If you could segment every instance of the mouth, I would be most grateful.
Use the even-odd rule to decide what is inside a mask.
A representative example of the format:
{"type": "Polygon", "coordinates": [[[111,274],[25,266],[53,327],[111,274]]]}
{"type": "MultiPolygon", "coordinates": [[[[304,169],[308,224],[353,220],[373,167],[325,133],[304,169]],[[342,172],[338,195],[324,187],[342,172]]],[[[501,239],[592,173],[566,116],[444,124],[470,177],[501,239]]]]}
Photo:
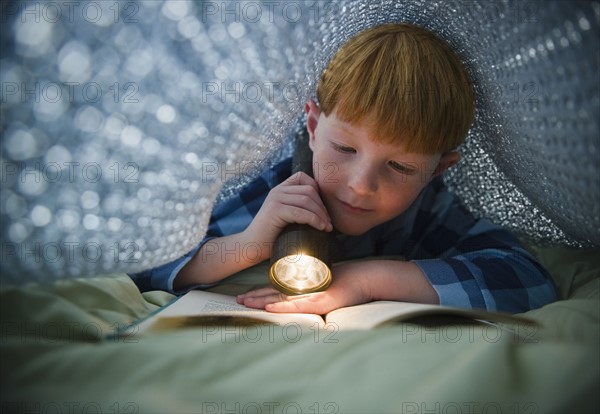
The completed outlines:
{"type": "Polygon", "coordinates": [[[343,207],[346,210],[353,213],[365,213],[370,212],[373,210],[371,209],[366,209],[362,207],[360,207],[350,203],[348,203],[338,199],[339,202],[343,207]]]}

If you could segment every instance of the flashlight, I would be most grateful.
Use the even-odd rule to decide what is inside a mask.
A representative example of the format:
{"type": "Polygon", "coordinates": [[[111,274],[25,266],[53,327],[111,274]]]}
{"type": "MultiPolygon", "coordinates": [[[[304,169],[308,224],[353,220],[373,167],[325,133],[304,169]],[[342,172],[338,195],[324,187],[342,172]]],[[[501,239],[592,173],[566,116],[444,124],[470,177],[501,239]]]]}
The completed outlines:
{"type": "MultiPolygon", "coordinates": [[[[269,275],[272,286],[281,292],[288,295],[296,295],[310,293],[325,290],[332,281],[332,273],[330,269],[330,251],[329,234],[305,224],[290,224],[284,228],[275,241],[272,254],[269,275]]],[[[301,171],[312,177],[312,153],[308,145],[308,132],[304,129],[297,134],[293,159],[292,172],[296,173],[301,171]]]]}
{"type": "Polygon", "coordinates": [[[269,274],[272,285],[281,292],[290,295],[295,295],[315,292],[325,290],[331,282],[332,275],[330,270],[328,240],[327,233],[315,229],[307,225],[301,224],[290,224],[282,232],[275,241],[269,274]]]}

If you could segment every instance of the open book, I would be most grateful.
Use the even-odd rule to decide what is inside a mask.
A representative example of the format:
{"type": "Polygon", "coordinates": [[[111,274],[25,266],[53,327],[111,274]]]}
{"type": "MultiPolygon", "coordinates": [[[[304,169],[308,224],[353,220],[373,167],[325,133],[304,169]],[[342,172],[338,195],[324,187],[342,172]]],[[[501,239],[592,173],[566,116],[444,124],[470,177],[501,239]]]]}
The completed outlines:
{"type": "Polygon", "coordinates": [[[524,317],[499,313],[442,306],[390,301],[380,301],[338,309],[323,316],[312,314],[287,314],[271,313],[263,310],[251,309],[237,303],[235,296],[220,294],[197,290],[192,290],[138,323],[130,326],[121,334],[132,335],[190,327],[229,326],[247,326],[261,324],[274,324],[283,325],[292,323],[304,326],[325,328],[332,325],[341,330],[365,330],[392,323],[405,322],[429,325],[466,324],[515,324],[536,325],[535,321],[524,317]]]}

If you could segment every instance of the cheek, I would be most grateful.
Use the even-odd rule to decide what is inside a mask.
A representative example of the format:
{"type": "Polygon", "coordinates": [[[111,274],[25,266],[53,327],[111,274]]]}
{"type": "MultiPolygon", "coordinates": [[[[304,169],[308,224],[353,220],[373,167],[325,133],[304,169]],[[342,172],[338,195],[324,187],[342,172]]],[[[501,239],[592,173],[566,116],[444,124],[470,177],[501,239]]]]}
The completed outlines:
{"type": "Polygon", "coordinates": [[[337,185],[341,184],[341,179],[339,166],[335,163],[331,162],[320,164],[313,164],[313,171],[314,177],[318,184],[321,190],[337,185]]]}
{"type": "Polygon", "coordinates": [[[318,184],[321,190],[332,187],[333,186],[342,184],[342,170],[340,161],[334,157],[328,156],[322,152],[316,152],[313,159],[313,171],[314,177],[318,184]]]}
{"type": "Polygon", "coordinates": [[[381,201],[379,207],[380,212],[383,217],[384,221],[392,218],[400,214],[406,210],[410,205],[410,201],[403,197],[384,197],[381,201]]]}
{"type": "Polygon", "coordinates": [[[381,213],[386,216],[388,220],[402,213],[410,207],[418,196],[422,187],[416,188],[409,186],[397,186],[392,189],[382,192],[380,199],[379,205],[381,213]]]}

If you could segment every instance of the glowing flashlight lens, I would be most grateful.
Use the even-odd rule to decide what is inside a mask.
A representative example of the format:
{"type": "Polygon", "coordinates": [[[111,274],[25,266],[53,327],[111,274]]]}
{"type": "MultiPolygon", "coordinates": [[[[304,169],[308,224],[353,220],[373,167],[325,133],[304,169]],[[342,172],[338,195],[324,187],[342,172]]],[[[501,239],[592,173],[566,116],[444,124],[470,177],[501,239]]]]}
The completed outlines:
{"type": "Polygon", "coordinates": [[[319,259],[306,255],[290,255],[280,259],[272,266],[270,277],[274,279],[276,284],[289,294],[295,294],[308,293],[322,290],[328,286],[331,280],[331,273],[327,265],[319,259]]]}

